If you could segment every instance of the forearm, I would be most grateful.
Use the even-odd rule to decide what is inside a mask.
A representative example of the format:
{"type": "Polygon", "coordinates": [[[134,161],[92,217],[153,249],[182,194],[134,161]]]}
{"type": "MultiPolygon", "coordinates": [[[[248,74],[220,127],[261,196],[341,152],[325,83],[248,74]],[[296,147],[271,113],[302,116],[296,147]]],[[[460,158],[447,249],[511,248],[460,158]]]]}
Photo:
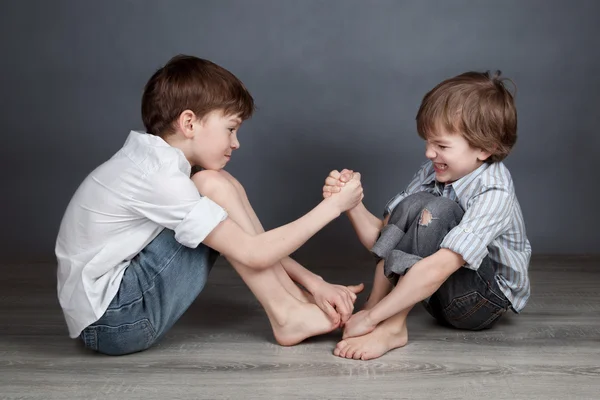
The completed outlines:
{"type": "Polygon", "coordinates": [[[224,221],[209,234],[204,241],[205,244],[220,252],[226,257],[230,257],[251,268],[268,268],[296,250],[311,237],[331,221],[340,215],[339,207],[329,199],[325,199],[311,211],[299,219],[280,227],[254,236],[248,234],[229,218],[224,221]]]}
{"type": "Polygon", "coordinates": [[[311,293],[315,293],[314,292],[316,285],[323,281],[322,277],[319,276],[310,271],[293,259],[289,257],[285,257],[281,262],[282,266],[293,281],[299,283],[311,293]]]}
{"type": "Polygon", "coordinates": [[[403,278],[400,279],[395,289],[387,296],[378,303],[369,313],[369,318],[375,325],[385,320],[405,309],[412,306],[430,296],[436,291],[449,276],[465,263],[461,256],[447,249],[442,249],[432,255],[421,260],[412,266],[403,278]]]}
{"type": "Polygon", "coordinates": [[[360,204],[347,212],[347,214],[354,228],[361,243],[369,250],[373,247],[384,224],[384,222],[367,210],[367,209],[362,202],[360,204]]]}

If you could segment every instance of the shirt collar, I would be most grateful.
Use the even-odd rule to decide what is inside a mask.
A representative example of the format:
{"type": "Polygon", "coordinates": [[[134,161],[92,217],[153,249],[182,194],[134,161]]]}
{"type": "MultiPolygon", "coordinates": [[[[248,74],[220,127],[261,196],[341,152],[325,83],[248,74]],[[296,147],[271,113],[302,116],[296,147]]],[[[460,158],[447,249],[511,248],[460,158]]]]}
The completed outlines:
{"type": "MultiPolygon", "coordinates": [[[[457,197],[459,199],[467,187],[479,176],[486,170],[489,168],[490,164],[488,163],[484,163],[475,170],[461,178],[449,184],[448,184],[454,191],[457,197]]],[[[428,187],[433,188],[437,185],[441,186],[440,187],[440,192],[443,192],[445,186],[435,180],[435,172],[431,172],[423,181],[423,185],[428,187]]]]}
{"type": "Polygon", "coordinates": [[[191,175],[191,166],[184,154],[181,150],[168,144],[165,140],[158,136],[141,131],[131,130],[123,147],[125,149],[130,148],[132,149],[141,146],[147,147],[153,149],[157,157],[161,158],[161,162],[165,160],[162,158],[173,158],[177,159],[178,168],[186,175],[191,175]]]}

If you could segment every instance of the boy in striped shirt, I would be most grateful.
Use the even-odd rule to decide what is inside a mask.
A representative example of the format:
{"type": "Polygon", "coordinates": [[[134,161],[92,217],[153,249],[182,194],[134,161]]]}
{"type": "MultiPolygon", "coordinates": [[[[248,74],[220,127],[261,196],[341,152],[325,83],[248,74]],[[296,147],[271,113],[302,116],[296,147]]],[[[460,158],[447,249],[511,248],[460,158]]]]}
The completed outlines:
{"type": "MultiPolygon", "coordinates": [[[[509,308],[518,313],[525,306],[530,294],[528,271],[531,251],[520,206],[516,197],[510,173],[502,161],[509,153],[517,139],[517,116],[513,98],[498,70],[494,75],[487,73],[468,72],[442,82],[425,95],[416,118],[419,136],[425,140],[427,159],[406,189],[391,199],[386,206],[383,220],[370,213],[362,203],[347,212],[360,240],[378,259],[372,291],[363,310],[353,315],[345,325],[343,340],[337,344],[333,354],[341,357],[366,360],[376,358],[395,348],[404,346],[408,339],[406,318],[413,306],[421,300],[429,313],[444,325],[460,329],[477,330],[491,327],[509,308]]],[[[352,175],[350,170],[330,172],[323,189],[324,198],[336,192],[352,175]]]]}

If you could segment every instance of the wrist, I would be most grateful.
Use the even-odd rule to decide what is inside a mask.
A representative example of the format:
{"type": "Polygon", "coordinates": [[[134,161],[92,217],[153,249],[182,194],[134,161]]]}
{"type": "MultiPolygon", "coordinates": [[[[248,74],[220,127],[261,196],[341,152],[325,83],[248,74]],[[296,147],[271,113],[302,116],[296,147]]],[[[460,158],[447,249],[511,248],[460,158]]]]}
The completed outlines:
{"type": "Polygon", "coordinates": [[[317,291],[319,286],[325,282],[323,278],[322,277],[315,274],[312,274],[306,281],[304,285],[305,289],[309,292],[314,295],[315,291],[317,291]]]}
{"type": "Polygon", "coordinates": [[[341,208],[335,199],[333,199],[333,196],[329,196],[331,197],[326,198],[321,201],[321,205],[323,205],[329,214],[327,215],[330,215],[332,220],[337,218],[341,215],[344,210],[342,209],[341,208]]]}
{"type": "Polygon", "coordinates": [[[352,216],[356,215],[359,211],[361,206],[363,206],[362,200],[360,203],[351,209],[347,210],[346,213],[349,217],[352,216]]]}

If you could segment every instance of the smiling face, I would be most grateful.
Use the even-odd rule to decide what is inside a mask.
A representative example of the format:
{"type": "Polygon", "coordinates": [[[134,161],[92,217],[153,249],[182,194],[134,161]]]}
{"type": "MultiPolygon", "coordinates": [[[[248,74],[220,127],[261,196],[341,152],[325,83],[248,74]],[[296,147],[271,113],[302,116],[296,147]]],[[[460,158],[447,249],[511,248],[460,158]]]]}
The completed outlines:
{"type": "Polygon", "coordinates": [[[428,136],[426,140],[426,157],[433,162],[436,180],[442,183],[451,183],[467,175],[477,169],[490,155],[491,153],[472,147],[460,133],[449,133],[442,129],[438,129],[436,133],[428,136]]]}
{"type": "Polygon", "coordinates": [[[232,152],[240,147],[237,137],[238,129],[240,128],[242,121],[237,115],[225,115],[222,110],[216,110],[211,112],[201,119],[196,118],[193,123],[193,133],[191,150],[188,157],[191,164],[209,170],[219,170],[225,167],[231,158],[232,152]]]}

